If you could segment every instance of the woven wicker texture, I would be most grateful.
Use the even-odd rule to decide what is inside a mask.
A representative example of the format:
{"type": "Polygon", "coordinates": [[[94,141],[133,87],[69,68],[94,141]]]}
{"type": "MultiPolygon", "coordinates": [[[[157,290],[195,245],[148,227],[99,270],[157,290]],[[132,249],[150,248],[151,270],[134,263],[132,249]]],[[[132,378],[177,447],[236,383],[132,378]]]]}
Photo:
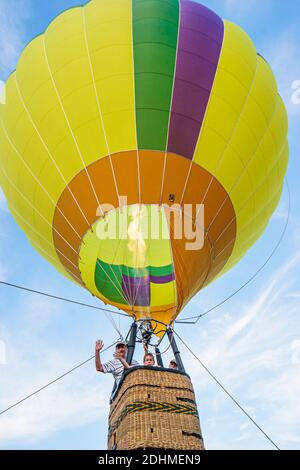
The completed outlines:
{"type": "Polygon", "coordinates": [[[117,395],[111,405],[109,419],[108,448],[111,449],[115,448],[121,450],[143,448],[184,449],[200,450],[204,448],[197,408],[192,383],[187,375],[157,368],[153,369],[147,368],[136,368],[128,373],[120,387],[117,395]]]}

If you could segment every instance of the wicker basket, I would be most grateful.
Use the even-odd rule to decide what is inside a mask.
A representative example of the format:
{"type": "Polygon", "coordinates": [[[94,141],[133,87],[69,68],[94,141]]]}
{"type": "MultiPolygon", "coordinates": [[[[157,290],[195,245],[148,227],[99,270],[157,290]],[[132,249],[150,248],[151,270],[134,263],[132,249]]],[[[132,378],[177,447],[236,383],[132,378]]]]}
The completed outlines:
{"type": "Polygon", "coordinates": [[[153,367],[136,367],[128,370],[119,386],[117,393],[111,404],[109,419],[108,449],[117,449],[121,450],[154,448],[169,449],[199,450],[204,449],[195,397],[191,380],[187,374],[167,369],[161,369],[153,367]]]}

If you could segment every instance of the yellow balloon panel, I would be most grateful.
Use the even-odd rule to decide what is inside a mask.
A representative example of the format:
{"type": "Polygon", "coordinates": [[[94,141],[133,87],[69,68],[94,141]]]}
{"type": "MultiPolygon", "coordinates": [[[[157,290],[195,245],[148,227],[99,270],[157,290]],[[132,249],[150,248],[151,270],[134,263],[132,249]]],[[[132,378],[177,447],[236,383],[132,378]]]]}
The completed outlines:
{"type": "Polygon", "coordinates": [[[257,64],[256,51],[254,44],[248,35],[237,25],[227,20],[224,20],[224,35],[222,49],[218,67],[222,68],[235,75],[236,79],[239,80],[247,89],[251,85],[257,64]]]}
{"type": "Polygon", "coordinates": [[[30,239],[32,246],[40,252],[50,263],[55,264],[55,266],[59,271],[63,273],[65,271],[62,267],[56,251],[53,247],[52,243],[44,239],[28,222],[25,218],[10,205],[9,208],[15,220],[20,227],[27,235],[30,239]]]}
{"type": "Polygon", "coordinates": [[[137,145],[136,140],[135,115],[134,72],[132,37],[132,18],[131,1],[125,0],[114,5],[108,13],[108,6],[106,2],[91,2],[86,9],[86,22],[91,61],[94,73],[95,84],[102,115],[108,147],[110,153],[135,149],[137,145]]]}
{"type": "MultiPolygon", "coordinates": [[[[250,100],[253,100],[257,105],[260,108],[261,112],[265,118],[266,125],[268,125],[273,114],[278,94],[277,85],[274,75],[268,63],[259,55],[257,55],[257,67],[254,81],[252,87],[250,91],[250,100]]],[[[248,124],[251,125],[253,120],[248,124]]]]}
{"type": "MultiPolygon", "coordinates": [[[[71,64],[86,56],[86,46],[84,36],[84,31],[83,10],[80,6],[75,8],[72,8],[64,12],[52,21],[46,31],[44,37],[46,57],[51,65],[51,71],[55,76],[58,72],[58,77],[63,74],[60,73],[66,65],[71,64]]],[[[79,70],[78,67],[79,77],[73,76],[74,80],[80,83],[84,78],[89,80],[88,69],[79,70]]],[[[65,83],[61,82],[62,90],[63,92],[65,83]]]]}
{"type": "Polygon", "coordinates": [[[278,177],[278,171],[272,173],[272,168],[278,159],[286,141],[287,121],[286,112],[278,95],[276,81],[270,67],[264,59],[257,54],[251,41],[241,29],[229,22],[224,21],[225,29],[222,51],[208,106],[194,156],[194,161],[214,174],[229,194],[237,216],[237,236],[232,255],[227,264],[233,265],[250,245],[246,240],[250,240],[253,232],[263,232],[271,213],[265,209],[269,201],[278,190],[278,184],[282,182],[278,177]],[[274,132],[278,136],[273,139],[274,132]]]}
{"type": "Polygon", "coordinates": [[[231,146],[239,156],[244,165],[246,166],[254,155],[258,148],[258,143],[256,138],[251,128],[244,120],[242,115],[239,123],[234,132],[234,137],[231,142],[231,146]],[[247,145],[244,143],[247,142],[247,145]]]}
{"type": "Polygon", "coordinates": [[[90,28],[97,28],[101,23],[101,25],[105,24],[110,25],[111,23],[131,20],[132,14],[132,0],[114,0],[113,2],[109,2],[93,0],[86,5],[86,13],[90,23],[90,28]]]}
{"type": "Polygon", "coordinates": [[[97,289],[95,282],[95,267],[97,262],[99,246],[99,240],[94,235],[92,231],[89,231],[85,236],[86,243],[82,245],[81,250],[81,258],[79,262],[79,267],[82,274],[83,281],[88,287],[90,291],[93,295],[98,296],[104,301],[109,302],[97,289]]]}
{"type": "Polygon", "coordinates": [[[287,141],[286,144],[284,151],[282,152],[280,160],[278,162],[278,169],[279,179],[282,181],[286,172],[288,167],[289,155],[289,145],[287,141]]]}
{"type": "Polygon", "coordinates": [[[55,23],[48,28],[45,36],[46,54],[49,65],[49,71],[52,77],[53,85],[56,95],[56,101],[59,103],[70,134],[76,147],[77,155],[82,167],[107,154],[104,131],[102,125],[98,107],[89,55],[89,47],[86,38],[84,24],[83,9],[79,8],[62,14],[58,27],[55,23]],[[65,45],[65,29],[63,23],[64,18],[73,30],[73,34],[65,45]],[[87,140],[94,142],[93,152],[85,151],[87,149],[82,144],[87,140]],[[80,128],[80,139],[77,135],[80,128]],[[74,38],[75,31],[77,34],[74,38]]]}
{"type": "Polygon", "coordinates": [[[194,156],[194,161],[205,168],[213,174],[216,168],[224,154],[237,125],[237,121],[243,108],[246,99],[248,94],[248,90],[253,80],[256,68],[256,52],[251,41],[245,33],[237,26],[225,20],[224,25],[224,34],[223,45],[216,74],[203,125],[199,138],[194,156]],[[220,138],[224,140],[222,146],[220,138]],[[234,94],[237,88],[237,95],[234,94]],[[234,100],[229,99],[234,96],[234,100]],[[216,143],[217,136],[219,137],[216,143]]]}
{"type": "Polygon", "coordinates": [[[170,305],[174,303],[174,296],[176,299],[176,285],[175,281],[169,283],[166,285],[168,286],[151,283],[150,287],[150,291],[151,301],[156,305],[170,305]]]}
{"type": "Polygon", "coordinates": [[[239,228],[233,252],[226,266],[222,272],[225,272],[229,269],[228,266],[232,267],[243,255],[246,249],[250,248],[253,242],[252,233],[256,233],[255,241],[266,228],[267,223],[280,199],[282,191],[282,185],[283,177],[285,173],[288,159],[288,149],[286,145],[283,157],[277,156],[277,162],[273,162],[273,166],[264,177],[263,181],[255,188],[254,192],[249,194],[249,201],[238,210],[237,215],[239,223],[239,228]],[[279,171],[279,163],[283,158],[286,163],[281,171],[279,171]],[[254,208],[250,218],[248,207],[251,203],[254,208]]]}
{"type": "MultiPolygon", "coordinates": [[[[15,113],[11,107],[5,106],[2,115],[2,131],[5,137],[15,154],[15,158],[19,165],[21,161],[25,167],[32,164],[32,171],[39,172],[46,157],[43,153],[40,159],[38,155],[30,155],[30,145],[35,131],[27,115],[19,97],[20,107],[16,112],[20,109],[20,113],[17,120],[16,120],[10,116],[15,113]]],[[[16,80],[10,82],[10,87],[12,87],[18,98],[16,84],[16,80]]]]}
{"type": "Polygon", "coordinates": [[[270,131],[272,135],[273,140],[276,145],[278,152],[282,151],[283,145],[287,143],[288,125],[288,118],[286,108],[279,94],[277,97],[277,103],[276,112],[272,119],[272,122],[270,126],[270,131]]]}
{"type": "MultiPolygon", "coordinates": [[[[18,82],[22,87],[22,93],[27,103],[30,102],[39,91],[42,86],[48,82],[50,78],[46,61],[44,57],[44,35],[39,35],[30,42],[23,51],[18,62],[17,67],[18,82]],[[35,73],[31,73],[34,69],[35,73]]],[[[49,87],[49,100],[55,96],[51,96],[51,89],[49,87]]],[[[43,113],[44,106],[40,106],[40,112],[43,113]]],[[[13,76],[17,73],[14,71],[13,76]]]]}
{"type": "Polygon", "coordinates": [[[217,78],[214,84],[213,94],[224,100],[234,111],[238,116],[240,112],[249,93],[249,90],[245,83],[242,83],[234,74],[233,76],[232,70],[229,71],[220,67],[217,72],[217,78]],[[227,92],[224,96],[224,88],[225,88],[227,92]]]}
{"type": "Polygon", "coordinates": [[[13,129],[20,119],[20,118],[24,112],[24,108],[17,93],[16,84],[15,72],[11,75],[10,75],[6,83],[5,90],[5,105],[1,105],[0,108],[1,128],[4,127],[6,131],[13,129]]]}
{"type": "Polygon", "coordinates": [[[15,171],[21,164],[20,160],[14,150],[12,145],[8,139],[6,133],[0,124],[0,136],[1,156],[0,167],[4,169],[6,174],[8,178],[15,178],[15,171]]]}
{"type": "MultiPolygon", "coordinates": [[[[270,174],[266,184],[262,185],[256,190],[255,199],[255,215],[247,221],[244,217],[244,223],[240,230],[231,256],[223,270],[220,274],[221,275],[227,271],[233,266],[242,258],[244,254],[261,235],[265,229],[270,218],[277,206],[281,198],[283,185],[282,184],[284,173],[279,172],[280,166],[276,164],[270,174]],[[271,183],[277,188],[275,193],[269,190],[271,183]]],[[[286,149],[285,154],[286,165],[284,167],[284,172],[285,172],[288,159],[288,149],[286,149]]]]}
{"type": "Polygon", "coordinates": [[[244,239],[243,242],[240,246],[240,256],[236,258],[234,254],[233,254],[226,265],[224,269],[219,273],[218,277],[222,276],[226,272],[228,271],[242,259],[246,251],[250,249],[253,244],[259,239],[262,233],[267,227],[267,223],[262,223],[271,216],[278,205],[282,195],[282,184],[277,192],[269,202],[263,209],[263,215],[259,214],[252,222],[252,229],[246,233],[249,235],[245,237],[245,231],[241,233],[244,239]]]}

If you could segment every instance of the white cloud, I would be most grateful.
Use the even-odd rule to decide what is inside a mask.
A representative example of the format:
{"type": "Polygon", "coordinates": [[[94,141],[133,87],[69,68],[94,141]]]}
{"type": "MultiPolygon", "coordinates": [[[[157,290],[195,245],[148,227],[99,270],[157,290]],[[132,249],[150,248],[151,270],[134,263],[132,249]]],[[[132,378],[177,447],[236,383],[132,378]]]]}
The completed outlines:
{"type": "Polygon", "coordinates": [[[273,215],[273,217],[286,221],[289,215],[288,210],[288,204],[286,200],[286,197],[283,197],[279,205],[273,215]]]}
{"type": "MultiPolygon", "coordinates": [[[[294,287],[295,278],[293,272],[299,270],[300,251],[281,266],[265,284],[256,298],[242,307],[238,305],[224,307],[218,314],[219,322],[199,322],[196,330],[193,326],[189,331],[189,343],[194,351],[208,367],[246,408],[279,445],[285,448],[300,448],[300,433],[299,429],[300,415],[299,399],[300,393],[300,333],[298,292],[295,296],[294,287]]],[[[184,352],[184,358],[189,367],[199,399],[200,418],[205,412],[210,414],[210,421],[205,421],[204,435],[208,448],[248,448],[269,448],[269,444],[252,424],[246,431],[241,425],[246,425],[248,419],[234,407],[221,389],[214,384],[209,376],[189,354],[184,352]],[[210,407],[209,411],[202,408],[203,401],[210,407]],[[218,429],[217,420],[220,420],[218,429]]],[[[188,337],[186,332],[184,338],[188,337]]]]}
{"type": "MultiPolygon", "coordinates": [[[[82,378],[78,385],[78,375],[77,380],[73,378],[72,380],[65,379],[65,384],[55,385],[46,390],[40,392],[38,396],[32,398],[22,405],[20,405],[3,416],[0,420],[1,424],[0,431],[0,443],[4,448],[6,441],[16,440],[20,440],[24,441],[42,439],[62,429],[77,427],[94,422],[98,416],[107,411],[107,407],[108,399],[103,400],[99,400],[99,389],[95,384],[92,388],[89,382],[82,382],[82,378]]],[[[49,376],[49,372],[40,376],[40,383],[45,383],[49,376]]]]}
{"type": "MultiPolygon", "coordinates": [[[[300,115],[300,104],[295,104],[291,101],[294,94],[299,100],[299,84],[297,94],[293,88],[293,83],[300,81],[300,66],[299,43],[299,28],[297,24],[293,25],[295,18],[291,18],[290,26],[281,31],[276,31],[276,35],[271,29],[269,34],[266,30],[265,37],[265,41],[258,47],[258,51],[264,56],[271,65],[276,77],[279,87],[279,91],[284,100],[290,115],[300,115]]],[[[250,0],[246,1],[236,0],[223,0],[224,11],[228,18],[233,21],[246,23],[256,21],[258,12],[261,17],[271,15],[276,9],[276,3],[272,0],[250,0]]]]}
{"type": "Polygon", "coordinates": [[[287,294],[287,297],[292,298],[300,298],[300,292],[293,292],[295,293],[291,293],[287,294]]]}
{"type": "Polygon", "coordinates": [[[6,356],[6,345],[5,341],[2,340],[0,336],[0,366],[3,365],[5,365],[7,363],[6,356]]]}
{"type": "MultiPolygon", "coordinates": [[[[63,309],[59,310],[57,303],[42,298],[25,296],[20,299],[21,317],[18,312],[10,311],[10,315],[14,318],[10,329],[1,328],[1,339],[6,346],[6,365],[1,365],[0,373],[0,411],[54,379],[92,355],[92,350],[84,351],[80,344],[72,344],[72,332],[69,337],[60,337],[59,333],[54,338],[51,332],[51,328],[57,328],[58,320],[65,313],[63,309]]],[[[96,374],[93,359],[90,362],[11,410],[0,417],[0,448],[6,449],[9,444],[17,447],[42,440],[62,430],[73,429],[89,424],[100,422],[101,418],[107,415],[110,391],[112,386],[112,377],[96,374]]],[[[104,354],[105,359],[111,355],[111,350],[104,354]]]]}
{"type": "Polygon", "coordinates": [[[24,38],[25,22],[28,18],[30,14],[32,5],[31,0],[0,0],[0,78],[1,80],[1,74],[6,75],[15,68],[17,60],[23,47],[24,38]]]}
{"type": "Polygon", "coordinates": [[[262,47],[263,54],[271,65],[276,77],[280,93],[285,102],[290,115],[300,114],[300,104],[293,104],[292,97],[295,92],[293,88],[293,83],[298,80],[300,80],[300,67],[299,44],[299,37],[298,28],[291,27],[280,34],[267,39],[265,44],[262,47]]]}
{"type": "Polygon", "coordinates": [[[265,0],[262,2],[259,0],[249,0],[245,1],[237,0],[224,0],[224,4],[225,10],[228,15],[234,15],[238,17],[244,17],[249,18],[249,14],[252,18],[257,15],[257,11],[262,11],[262,7],[264,10],[269,9],[272,4],[272,0],[265,0]]]}

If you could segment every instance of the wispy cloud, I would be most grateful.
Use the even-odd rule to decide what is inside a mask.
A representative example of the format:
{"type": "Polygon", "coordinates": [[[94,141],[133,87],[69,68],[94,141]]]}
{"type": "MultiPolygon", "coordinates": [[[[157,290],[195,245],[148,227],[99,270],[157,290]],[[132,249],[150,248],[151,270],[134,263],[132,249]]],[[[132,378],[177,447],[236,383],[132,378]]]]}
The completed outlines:
{"type": "MultiPolygon", "coordinates": [[[[245,306],[237,302],[225,307],[207,322],[199,324],[197,328],[180,327],[181,332],[198,355],[232,392],[263,427],[283,448],[299,448],[299,430],[300,410],[298,404],[300,389],[300,330],[298,318],[298,300],[291,295],[296,293],[295,274],[299,268],[300,252],[297,252],[268,279],[256,297],[245,306]]],[[[91,363],[0,418],[0,445],[3,449],[12,444],[17,449],[19,444],[34,443],[64,430],[79,428],[103,420],[107,413],[111,381],[109,377],[97,377],[91,363]]],[[[8,366],[1,369],[0,386],[1,390],[0,409],[42,385],[79,362],[78,355],[72,358],[72,350],[67,346],[57,348],[57,339],[52,345],[49,330],[57,327],[56,320],[62,313],[57,305],[47,300],[27,300],[22,313],[23,320],[14,333],[7,331],[3,338],[9,347],[7,352],[8,366]]],[[[210,379],[195,360],[181,347],[185,363],[190,371],[197,394],[200,415],[203,419],[203,430],[207,448],[267,448],[268,444],[250,422],[235,408],[224,394],[210,379]]],[[[90,354],[81,352],[83,359],[90,354]]],[[[101,432],[106,435],[106,428],[101,432]]]]}
{"type": "Polygon", "coordinates": [[[225,12],[229,15],[233,14],[237,17],[245,17],[249,18],[249,15],[253,17],[257,15],[257,11],[264,11],[268,9],[272,6],[272,0],[265,0],[262,2],[259,0],[250,0],[246,1],[234,0],[224,0],[224,4],[225,12]]]}
{"type": "Polygon", "coordinates": [[[4,79],[9,72],[15,68],[17,60],[23,46],[25,25],[25,20],[29,18],[31,12],[32,4],[31,0],[0,0],[0,79],[4,79]]]}
{"type": "MultiPolygon", "coordinates": [[[[1,365],[0,384],[0,411],[70,369],[76,364],[92,355],[92,345],[90,351],[83,351],[79,344],[70,346],[71,338],[59,339],[59,335],[54,341],[50,331],[56,323],[59,316],[63,317],[63,310],[59,310],[57,304],[42,298],[32,298],[28,303],[27,296],[20,302],[21,316],[16,312],[10,312],[19,327],[11,329],[1,328],[1,340],[6,346],[6,353],[7,365],[1,365]]],[[[75,429],[85,425],[97,422],[108,413],[109,396],[112,385],[111,377],[101,376],[101,389],[100,379],[95,372],[93,361],[87,364],[37,395],[0,417],[0,448],[5,448],[13,443],[18,449],[18,443],[23,445],[45,439],[54,433],[71,428],[75,429]]],[[[112,354],[108,351],[104,357],[112,354]]]]}
{"type": "Polygon", "coordinates": [[[298,27],[292,27],[291,27],[281,32],[281,33],[268,38],[262,48],[263,53],[270,63],[277,79],[280,93],[284,100],[290,115],[300,114],[300,105],[294,104],[292,101],[292,96],[295,91],[292,87],[294,81],[300,80],[300,67],[299,44],[299,36],[298,27]]]}
{"type": "MultiPolygon", "coordinates": [[[[300,104],[294,104],[292,101],[292,95],[296,93],[292,86],[295,81],[300,81],[299,30],[299,25],[294,22],[298,19],[291,17],[288,26],[283,22],[284,26],[275,27],[275,29],[266,28],[264,39],[260,45],[256,44],[260,53],[264,56],[271,65],[277,79],[279,87],[279,91],[285,102],[290,115],[300,114],[300,104]]],[[[250,0],[246,1],[234,0],[223,0],[224,14],[233,21],[239,22],[242,21],[244,25],[248,24],[252,25],[251,31],[256,29],[255,23],[257,20],[265,17],[269,23],[271,19],[271,15],[275,15],[275,20],[278,6],[274,0],[250,0]]],[[[299,89],[296,96],[299,97],[299,89]]],[[[248,33],[252,36],[250,29],[248,33]]]]}
{"type": "MultiPolygon", "coordinates": [[[[55,385],[39,394],[38,399],[33,398],[17,408],[12,410],[1,418],[0,437],[0,444],[3,449],[8,441],[13,441],[20,440],[24,443],[30,441],[44,439],[52,433],[66,429],[74,428],[86,425],[94,422],[101,417],[101,414],[107,411],[108,398],[99,400],[99,389],[94,383],[93,387],[89,382],[83,382],[81,377],[79,384],[77,376],[77,380],[73,378],[66,384],[55,385]]],[[[45,373],[39,376],[39,383],[45,383],[47,380],[45,373]]]]}
{"type": "Polygon", "coordinates": [[[296,299],[300,298],[300,292],[294,292],[287,294],[286,297],[296,299]]]}
{"type": "MultiPolygon", "coordinates": [[[[195,347],[197,354],[226,386],[238,397],[243,397],[242,402],[256,419],[283,448],[295,448],[300,442],[299,422],[300,418],[299,396],[300,392],[300,337],[298,292],[295,297],[295,277],[294,272],[299,270],[300,251],[279,268],[265,284],[256,298],[245,306],[226,307],[218,314],[219,322],[208,321],[205,328],[199,324],[197,329],[199,334],[193,328],[190,332],[189,343],[195,347]]],[[[185,353],[185,359],[193,373],[194,386],[199,394],[200,414],[204,397],[208,394],[210,399],[206,401],[206,406],[210,406],[210,422],[205,423],[207,431],[206,437],[208,449],[220,446],[220,429],[218,433],[218,441],[214,439],[213,433],[216,427],[216,417],[221,420],[225,435],[230,428],[230,439],[226,436],[223,444],[225,448],[246,448],[251,441],[252,448],[267,447],[268,443],[262,439],[254,427],[249,427],[248,433],[240,432],[237,422],[246,423],[243,415],[233,417],[230,425],[228,421],[228,400],[220,389],[216,389],[210,378],[189,355],[185,353]]]]}

